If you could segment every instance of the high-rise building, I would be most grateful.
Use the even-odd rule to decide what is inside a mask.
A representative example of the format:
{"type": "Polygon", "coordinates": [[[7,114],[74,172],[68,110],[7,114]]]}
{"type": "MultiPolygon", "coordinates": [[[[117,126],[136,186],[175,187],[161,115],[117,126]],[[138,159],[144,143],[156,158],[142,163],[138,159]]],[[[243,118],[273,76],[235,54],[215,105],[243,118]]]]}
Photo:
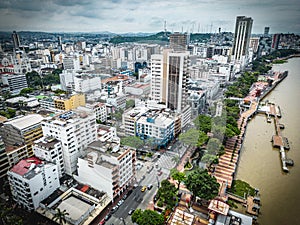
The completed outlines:
{"type": "Polygon", "coordinates": [[[52,194],[60,186],[57,165],[44,161],[44,162],[39,159],[35,157],[30,158],[24,159],[17,164],[7,173],[12,195],[14,200],[15,201],[26,209],[29,210],[34,210],[38,208],[41,201],[42,201],[52,194]]]}
{"type": "Polygon", "coordinates": [[[279,44],[281,36],[283,35],[278,33],[276,34],[274,34],[272,39],[272,43],[271,48],[273,52],[275,50],[278,49],[279,44]]]}
{"type": "Polygon", "coordinates": [[[264,36],[268,36],[269,34],[270,27],[265,27],[264,30],[264,36]]]}
{"type": "Polygon", "coordinates": [[[251,35],[253,20],[251,17],[239,16],[236,19],[235,32],[234,37],[233,52],[232,50],[233,60],[234,60],[243,64],[244,65],[248,59],[248,53],[249,43],[251,35]]]}
{"type": "Polygon", "coordinates": [[[7,85],[8,85],[10,93],[13,95],[18,95],[22,89],[27,88],[28,86],[25,74],[2,74],[1,78],[2,80],[2,84],[7,85]]]}
{"type": "Polygon", "coordinates": [[[19,36],[16,31],[13,31],[12,36],[13,43],[14,49],[19,49],[19,48],[21,44],[20,45],[20,40],[19,36]]]}
{"type": "Polygon", "coordinates": [[[170,48],[177,52],[178,51],[186,51],[187,49],[187,38],[188,40],[187,34],[183,34],[178,32],[175,32],[169,36],[170,40],[170,48]]]}
{"type": "Polygon", "coordinates": [[[62,142],[61,143],[62,149],[64,162],[65,174],[72,175],[77,169],[77,161],[83,150],[86,146],[97,139],[96,118],[95,114],[85,111],[77,110],[73,110],[61,114],[51,118],[45,119],[42,123],[42,127],[44,136],[51,136],[62,142]]]}

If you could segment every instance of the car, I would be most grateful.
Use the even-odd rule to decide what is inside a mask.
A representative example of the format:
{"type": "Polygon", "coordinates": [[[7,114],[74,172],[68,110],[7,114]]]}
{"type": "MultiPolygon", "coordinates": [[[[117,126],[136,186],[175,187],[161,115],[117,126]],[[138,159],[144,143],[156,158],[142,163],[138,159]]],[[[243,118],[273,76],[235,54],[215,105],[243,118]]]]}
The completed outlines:
{"type": "Polygon", "coordinates": [[[131,208],[128,213],[128,215],[132,215],[135,210],[136,209],[131,208]]]}
{"type": "Polygon", "coordinates": [[[127,198],[127,194],[125,194],[122,199],[125,200],[127,198]]]}
{"type": "Polygon", "coordinates": [[[99,225],[104,225],[106,221],[104,220],[106,219],[102,219],[99,223],[99,225]]]}
{"type": "Polygon", "coordinates": [[[162,171],[159,171],[158,174],[159,177],[162,173],[162,171]]]}
{"type": "Polygon", "coordinates": [[[136,183],[132,186],[135,188],[139,187],[138,186],[138,184],[136,183]]]}
{"type": "Polygon", "coordinates": [[[112,213],[116,212],[117,211],[119,206],[117,205],[112,208],[112,213]]]}
{"type": "Polygon", "coordinates": [[[109,220],[110,216],[111,218],[111,213],[108,213],[104,218],[105,221],[109,220]]]}
{"type": "Polygon", "coordinates": [[[141,192],[143,192],[148,188],[145,186],[143,186],[141,190],[141,192]]]}
{"type": "Polygon", "coordinates": [[[124,202],[124,200],[122,199],[116,204],[119,206],[121,206],[124,202]]]}
{"type": "Polygon", "coordinates": [[[152,189],[153,185],[151,184],[150,183],[147,187],[148,190],[152,189]]]}

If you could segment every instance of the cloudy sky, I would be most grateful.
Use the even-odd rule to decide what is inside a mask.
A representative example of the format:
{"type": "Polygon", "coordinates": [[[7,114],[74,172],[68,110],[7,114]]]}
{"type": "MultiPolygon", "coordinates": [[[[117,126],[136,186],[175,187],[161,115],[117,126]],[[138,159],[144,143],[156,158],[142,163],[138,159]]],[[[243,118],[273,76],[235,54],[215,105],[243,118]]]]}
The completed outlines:
{"type": "Polygon", "coordinates": [[[299,0],[287,0],[283,1],[273,0],[0,0],[0,30],[4,31],[21,30],[35,31],[66,32],[94,32],[107,31],[119,33],[130,32],[158,32],[163,30],[164,22],[166,20],[168,30],[173,31],[214,32],[220,27],[225,31],[234,31],[234,25],[236,16],[243,15],[254,18],[252,33],[262,33],[265,26],[270,26],[270,33],[285,32],[291,32],[300,33],[300,4],[299,0]]]}

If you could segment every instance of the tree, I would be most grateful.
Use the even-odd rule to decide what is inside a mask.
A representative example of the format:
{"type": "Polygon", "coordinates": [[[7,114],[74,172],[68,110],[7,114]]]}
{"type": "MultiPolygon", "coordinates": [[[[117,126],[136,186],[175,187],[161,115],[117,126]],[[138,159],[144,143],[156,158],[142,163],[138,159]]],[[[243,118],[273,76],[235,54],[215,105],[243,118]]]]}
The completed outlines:
{"type": "Polygon", "coordinates": [[[196,147],[200,147],[208,140],[208,136],[203,132],[192,128],[193,129],[190,129],[184,133],[181,133],[179,136],[179,140],[184,143],[184,144],[189,145],[196,147]]]}
{"type": "Polygon", "coordinates": [[[59,224],[63,224],[66,223],[66,216],[70,214],[67,212],[66,211],[66,210],[61,211],[58,207],[56,210],[55,216],[54,214],[53,220],[56,222],[58,221],[59,224]]]}
{"type": "Polygon", "coordinates": [[[204,115],[199,115],[194,121],[194,123],[197,129],[199,129],[199,130],[204,132],[207,133],[211,131],[211,117],[204,115]]]}
{"type": "Polygon", "coordinates": [[[28,94],[33,92],[35,90],[32,88],[25,88],[20,91],[20,95],[25,96],[28,94]]]}
{"type": "Polygon", "coordinates": [[[144,146],[144,142],[138,137],[134,136],[126,136],[128,137],[121,138],[121,145],[124,145],[132,147],[138,149],[138,148],[142,148],[144,146]]]}
{"type": "Polygon", "coordinates": [[[131,99],[130,99],[126,101],[126,109],[131,108],[135,106],[135,101],[131,99]]]}
{"type": "Polygon", "coordinates": [[[161,186],[158,190],[156,196],[158,200],[158,204],[159,202],[165,205],[166,209],[171,209],[176,205],[177,201],[177,189],[174,184],[170,183],[168,180],[164,180],[161,182],[161,186]]]}
{"type": "Polygon", "coordinates": [[[209,175],[207,170],[203,170],[199,168],[198,168],[190,173],[185,181],[186,186],[193,194],[193,195],[205,200],[210,200],[214,198],[218,195],[219,185],[219,184],[214,176],[209,175]]]}
{"type": "Polygon", "coordinates": [[[180,173],[177,169],[173,168],[174,169],[170,169],[172,170],[170,171],[172,179],[177,180],[178,182],[177,190],[179,190],[181,182],[183,182],[186,178],[186,177],[185,173],[181,172],[180,173]]]}
{"type": "Polygon", "coordinates": [[[132,214],[131,218],[132,222],[141,225],[163,225],[164,223],[164,216],[155,211],[147,209],[145,210],[138,209],[132,214]]]}

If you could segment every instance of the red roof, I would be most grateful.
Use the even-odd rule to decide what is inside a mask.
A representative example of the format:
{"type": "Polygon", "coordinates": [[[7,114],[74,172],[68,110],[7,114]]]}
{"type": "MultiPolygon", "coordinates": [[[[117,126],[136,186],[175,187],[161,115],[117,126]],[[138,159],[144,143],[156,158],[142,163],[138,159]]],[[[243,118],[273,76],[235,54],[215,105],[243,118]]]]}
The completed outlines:
{"type": "Polygon", "coordinates": [[[42,164],[42,161],[39,159],[35,157],[29,157],[31,158],[24,159],[22,160],[14,166],[13,167],[11,170],[11,172],[13,172],[22,176],[28,172],[31,165],[33,164],[38,165],[38,164],[42,164]]]}
{"type": "Polygon", "coordinates": [[[85,193],[89,188],[89,186],[88,185],[84,185],[81,189],[81,191],[85,193]]]}

